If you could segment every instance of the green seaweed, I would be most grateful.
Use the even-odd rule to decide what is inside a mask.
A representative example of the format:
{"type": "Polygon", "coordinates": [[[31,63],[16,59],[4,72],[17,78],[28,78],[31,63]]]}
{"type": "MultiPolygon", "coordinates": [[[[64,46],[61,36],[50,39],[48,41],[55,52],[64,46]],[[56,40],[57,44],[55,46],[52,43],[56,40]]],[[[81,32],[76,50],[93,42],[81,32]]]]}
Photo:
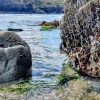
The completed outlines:
{"type": "Polygon", "coordinates": [[[66,63],[61,64],[63,65],[63,68],[61,74],[57,75],[57,77],[56,78],[59,85],[63,85],[67,83],[68,81],[72,80],[76,80],[80,78],[79,74],[73,69],[71,64],[69,63],[66,64],[66,63]]]}
{"type": "Polygon", "coordinates": [[[41,29],[39,30],[44,31],[48,31],[56,28],[58,28],[52,25],[48,25],[50,26],[41,26],[41,29]]]}
{"type": "Polygon", "coordinates": [[[0,89],[0,91],[8,92],[12,92],[23,93],[30,89],[30,87],[28,83],[26,83],[20,84],[22,83],[18,84],[20,83],[13,85],[5,87],[0,89]]]}
{"type": "Polygon", "coordinates": [[[16,84],[12,84],[8,86],[1,88],[0,87],[0,91],[7,92],[14,92],[22,94],[31,90],[35,90],[39,88],[40,88],[41,85],[37,83],[32,83],[28,81],[22,81],[16,84]]]}
{"type": "Polygon", "coordinates": [[[27,81],[22,80],[24,81],[21,81],[17,83],[10,84],[4,87],[0,88],[0,92],[9,93],[16,93],[22,95],[20,94],[24,94],[31,91],[31,92],[34,91],[32,92],[36,91],[35,92],[43,88],[51,88],[52,85],[52,88],[56,88],[56,85],[52,84],[50,84],[43,82],[34,82],[26,80],[27,81]]]}

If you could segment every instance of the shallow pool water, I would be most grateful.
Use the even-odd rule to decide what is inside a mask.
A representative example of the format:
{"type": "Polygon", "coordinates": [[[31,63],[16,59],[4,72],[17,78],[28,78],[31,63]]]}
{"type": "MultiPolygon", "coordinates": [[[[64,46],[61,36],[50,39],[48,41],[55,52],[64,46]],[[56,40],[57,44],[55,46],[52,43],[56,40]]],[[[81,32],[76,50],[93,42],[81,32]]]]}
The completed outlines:
{"type": "MultiPolygon", "coordinates": [[[[40,83],[42,82],[47,84],[54,85],[56,84],[55,77],[55,76],[61,72],[62,64],[65,58],[65,55],[61,54],[60,53],[59,49],[60,45],[60,30],[59,28],[49,31],[40,31],[40,26],[37,25],[42,21],[47,21],[60,20],[62,16],[62,14],[49,15],[29,14],[0,14],[0,30],[6,31],[9,28],[20,28],[24,30],[23,32],[17,32],[29,45],[31,49],[32,55],[32,78],[31,82],[36,82],[40,83]]],[[[48,88],[48,91],[50,91],[50,88],[48,88]]]]}

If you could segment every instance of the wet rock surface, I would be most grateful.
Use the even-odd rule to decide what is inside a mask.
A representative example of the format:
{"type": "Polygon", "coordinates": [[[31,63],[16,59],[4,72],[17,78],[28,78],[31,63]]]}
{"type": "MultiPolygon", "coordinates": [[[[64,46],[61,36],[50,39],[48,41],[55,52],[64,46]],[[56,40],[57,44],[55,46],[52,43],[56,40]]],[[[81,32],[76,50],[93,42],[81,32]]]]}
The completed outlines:
{"type": "Polygon", "coordinates": [[[100,0],[83,0],[85,1],[79,0],[65,0],[64,8],[65,6],[64,13],[65,13],[63,17],[63,18],[60,23],[61,29],[61,37],[62,41],[61,45],[61,49],[69,55],[69,57],[74,64],[75,65],[75,69],[81,73],[92,77],[100,79],[100,44],[100,0]]]}
{"type": "MultiPolygon", "coordinates": [[[[25,31],[22,29],[18,29],[8,28],[8,31],[13,31],[18,32],[25,31]]],[[[13,23],[13,22],[12,21],[12,23],[13,23]]]]}
{"type": "Polygon", "coordinates": [[[0,83],[2,83],[14,81],[22,78],[23,79],[27,79],[25,78],[31,77],[31,67],[32,63],[31,58],[32,60],[30,49],[26,42],[25,42],[16,34],[12,32],[0,32],[0,83]]]}
{"type": "Polygon", "coordinates": [[[50,22],[44,21],[43,20],[40,24],[40,26],[51,26],[58,27],[59,25],[59,21],[57,20],[55,20],[50,22]]]}

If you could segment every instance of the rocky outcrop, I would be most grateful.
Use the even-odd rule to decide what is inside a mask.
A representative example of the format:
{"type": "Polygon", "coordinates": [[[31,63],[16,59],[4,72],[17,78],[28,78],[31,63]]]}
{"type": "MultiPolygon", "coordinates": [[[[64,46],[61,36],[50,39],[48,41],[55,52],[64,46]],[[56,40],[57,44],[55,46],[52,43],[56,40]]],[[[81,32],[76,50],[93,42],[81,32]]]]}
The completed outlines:
{"type": "Polygon", "coordinates": [[[88,75],[92,77],[100,78],[100,0],[65,0],[64,7],[64,15],[62,20],[60,24],[61,28],[61,37],[62,41],[61,45],[61,49],[68,54],[68,55],[72,62],[73,61],[75,65],[75,69],[81,73],[88,75]]]}
{"type": "Polygon", "coordinates": [[[59,21],[57,20],[55,20],[50,22],[44,21],[43,21],[38,25],[43,26],[50,26],[59,27],[59,21]]]}
{"type": "Polygon", "coordinates": [[[0,32],[0,83],[2,83],[14,81],[20,79],[26,79],[30,77],[31,77],[32,74],[31,69],[32,63],[32,59],[30,49],[26,42],[21,39],[18,35],[12,32],[0,32]]]}

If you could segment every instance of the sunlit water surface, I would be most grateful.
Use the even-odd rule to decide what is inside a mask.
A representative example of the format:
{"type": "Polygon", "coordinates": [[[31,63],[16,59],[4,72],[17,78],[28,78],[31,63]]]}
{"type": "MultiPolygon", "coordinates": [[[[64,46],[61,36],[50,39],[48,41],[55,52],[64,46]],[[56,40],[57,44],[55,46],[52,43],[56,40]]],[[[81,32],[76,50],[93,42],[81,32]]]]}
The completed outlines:
{"type": "MultiPolygon", "coordinates": [[[[51,31],[40,31],[40,26],[37,25],[42,21],[47,21],[60,20],[62,16],[61,14],[55,15],[40,15],[28,14],[30,15],[24,14],[1,14],[0,17],[0,29],[3,30],[7,30],[9,28],[20,28],[24,30],[23,32],[17,32],[29,45],[31,49],[32,55],[32,80],[31,80],[34,84],[34,82],[38,82],[40,83],[42,82],[47,84],[54,85],[56,84],[55,77],[56,75],[60,73],[62,66],[62,64],[65,58],[65,55],[60,54],[59,50],[60,42],[60,31],[59,29],[55,29],[51,31]],[[11,23],[12,22],[14,23],[11,23]]],[[[44,91],[47,91],[45,92],[49,91],[49,93],[51,89],[49,89],[44,91]]]]}

